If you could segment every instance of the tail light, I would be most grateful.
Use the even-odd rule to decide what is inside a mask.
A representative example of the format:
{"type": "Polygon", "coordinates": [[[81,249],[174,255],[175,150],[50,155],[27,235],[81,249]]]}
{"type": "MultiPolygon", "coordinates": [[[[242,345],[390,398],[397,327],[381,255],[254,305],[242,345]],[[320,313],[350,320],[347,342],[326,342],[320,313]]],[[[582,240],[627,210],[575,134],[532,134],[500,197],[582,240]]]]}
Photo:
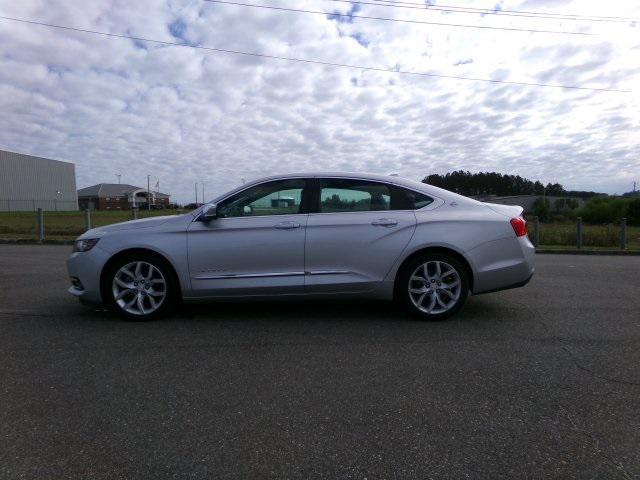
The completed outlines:
{"type": "Polygon", "coordinates": [[[521,237],[527,235],[528,232],[527,223],[525,219],[521,217],[513,218],[510,221],[510,222],[517,237],[521,237]]]}

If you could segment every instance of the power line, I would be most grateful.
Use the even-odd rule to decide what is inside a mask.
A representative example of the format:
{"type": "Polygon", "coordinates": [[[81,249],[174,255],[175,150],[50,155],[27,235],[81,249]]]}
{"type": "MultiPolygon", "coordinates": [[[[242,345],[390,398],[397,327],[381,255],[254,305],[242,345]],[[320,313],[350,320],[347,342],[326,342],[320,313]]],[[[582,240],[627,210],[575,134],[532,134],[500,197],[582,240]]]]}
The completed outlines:
{"type": "Polygon", "coordinates": [[[468,28],[492,30],[514,31],[530,33],[540,33],[590,36],[594,35],[593,33],[579,32],[573,32],[550,30],[530,29],[510,27],[501,27],[478,25],[447,23],[405,19],[397,19],[386,17],[368,16],[348,13],[346,14],[321,11],[280,7],[237,2],[226,0],[203,0],[211,3],[232,5],[290,12],[313,14],[317,14],[325,16],[348,18],[358,18],[363,19],[405,23],[455,27],[460,28],[468,28]]]}
{"type": "MultiPolygon", "coordinates": [[[[563,13],[542,12],[502,9],[470,7],[438,4],[439,5],[427,5],[424,3],[419,3],[406,1],[390,0],[375,0],[378,5],[395,6],[402,8],[417,8],[429,10],[438,10],[456,12],[464,12],[484,14],[503,14],[510,13],[536,16],[555,17],[559,19],[566,19],[604,21],[637,22],[640,18],[627,17],[621,16],[608,16],[586,15],[563,13]]],[[[352,0],[344,0],[350,4],[352,0]]],[[[353,0],[357,4],[360,0],[353,0]]],[[[342,1],[340,0],[326,0],[329,1],[342,1]]]]}
{"type": "Polygon", "coordinates": [[[5,16],[0,16],[0,19],[40,26],[103,36],[111,38],[126,39],[163,45],[198,49],[207,51],[263,58],[309,64],[346,68],[414,76],[429,77],[500,84],[524,86],[556,88],[591,91],[596,92],[634,93],[630,90],[550,84],[531,82],[522,82],[450,75],[433,73],[410,71],[391,68],[373,67],[316,60],[281,56],[204,46],[178,42],[173,42],[129,35],[106,32],[59,25],[5,16]]]}
{"type": "Polygon", "coordinates": [[[366,1],[362,0],[320,0],[357,5],[363,5],[380,6],[392,8],[409,9],[420,10],[424,12],[436,11],[474,15],[492,15],[538,19],[566,20],[579,21],[602,22],[613,22],[626,23],[640,21],[639,19],[620,17],[610,17],[586,16],[566,14],[543,13],[505,10],[481,9],[466,7],[430,5],[408,2],[393,2],[389,0],[366,1]]]}

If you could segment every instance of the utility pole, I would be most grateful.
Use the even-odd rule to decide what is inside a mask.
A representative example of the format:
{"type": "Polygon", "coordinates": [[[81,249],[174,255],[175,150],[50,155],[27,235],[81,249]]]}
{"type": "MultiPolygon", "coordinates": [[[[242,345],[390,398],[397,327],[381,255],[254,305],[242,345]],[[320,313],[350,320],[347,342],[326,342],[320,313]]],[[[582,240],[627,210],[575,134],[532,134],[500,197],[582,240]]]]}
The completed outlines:
{"type": "Polygon", "coordinates": [[[116,176],[118,180],[118,184],[121,184],[121,174],[115,174],[115,176],[116,176]]]}
{"type": "Polygon", "coordinates": [[[195,184],[195,194],[196,198],[195,202],[196,208],[198,205],[198,194],[197,181],[195,184]]]}
{"type": "Polygon", "coordinates": [[[202,203],[204,204],[205,202],[204,183],[202,183],[202,203]]]}
{"type": "Polygon", "coordinates": [[[147,208],[149,212],[151,208],[150,189],[150,175],[147,175],[147,181],[148,185],[147,194],[148,192],[147,199],[147,208]]]}

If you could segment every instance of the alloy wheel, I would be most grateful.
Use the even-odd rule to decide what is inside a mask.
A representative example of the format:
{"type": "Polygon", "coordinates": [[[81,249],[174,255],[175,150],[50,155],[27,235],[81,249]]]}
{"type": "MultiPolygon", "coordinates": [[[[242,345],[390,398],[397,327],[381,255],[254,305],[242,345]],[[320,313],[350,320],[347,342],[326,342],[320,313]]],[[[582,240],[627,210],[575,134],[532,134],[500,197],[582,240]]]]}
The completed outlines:
{"type": "Polygon", "coordinates": [[[435,315],[445,313],[454,307],[459,300],[462,289],[462,283],[460,275],[454,267],[447,263],[442,261],[433,260],[420,265],[415,269],[410,278],[408,288],[409,295],[414,306],[422,312],[435,315]]]}
{"type": "Polygon", "coordinates": [[[114,300],[119,307],[129,314],[139,316],[150,315],[159,309],[167,295],[167,284],[164,276],[158,268],[146,261],[135,261],[122,266],[113,277],[112,292],[114,300]]]}

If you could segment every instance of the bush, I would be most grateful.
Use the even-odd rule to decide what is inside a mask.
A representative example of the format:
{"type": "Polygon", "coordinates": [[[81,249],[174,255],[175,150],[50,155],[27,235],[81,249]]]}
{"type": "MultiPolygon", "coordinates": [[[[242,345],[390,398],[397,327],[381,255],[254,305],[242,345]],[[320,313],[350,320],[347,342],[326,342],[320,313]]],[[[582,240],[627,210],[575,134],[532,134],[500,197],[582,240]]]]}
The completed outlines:
{"type": "Polygon", "coordinates": [[[626,199],[613,197],[597,197],[588,201],[582,209],[580,209],[579,214],[586,223],[596,224],[619,223],[623,217],[627,216],[627,211],[630,201],[626,199]]]}
{"type": "Polygon", "coordinates": [[[541,222],[549,221],[551,217],[551,210],[549,202],[546,198],[540,198],[536,199],[532,207],[532,214],[538,217],[541,222]]]}
{"type": "Polygon", "coordinates": [[[629,201],[627,208],[627,220],[629,225],[640,226],[640,198],[637,198],[629,201]]]}

